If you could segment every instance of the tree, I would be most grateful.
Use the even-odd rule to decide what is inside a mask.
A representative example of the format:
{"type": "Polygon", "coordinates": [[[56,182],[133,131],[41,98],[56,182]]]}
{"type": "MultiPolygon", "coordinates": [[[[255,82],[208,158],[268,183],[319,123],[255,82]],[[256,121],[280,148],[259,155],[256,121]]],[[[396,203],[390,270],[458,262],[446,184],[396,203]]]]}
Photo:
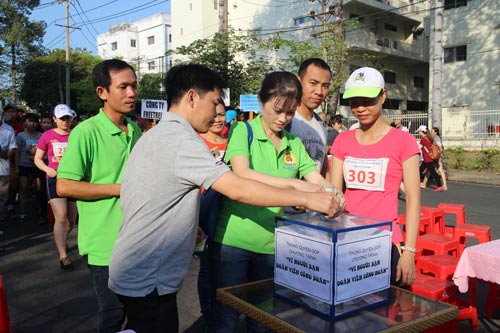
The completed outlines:
{"type": "MultiPolygon", "coordinates": [[[[27,105],[32,108],[41,111],[49,111],[57,104],[64,103],[65,71],[65,50],[56,49],[51,51],[48,55],[39,57],[32,61],[26,66],[25,71],[24,84],[21,90],[21,98],[26,101],[27,105]]],[[[70,60],[72,64],[71,71],[71,88],[72,103],[71,107],[79,114],[88,114],[98,109],[103,104],[97,99],[91,76],[92,70],[101,60],[100,58],[92,55],[89,51],[79,49],[71,51],[70,60]]]]}
{"type": "Polygon", "coordinates": [[[157,73],[155,74],[144,74],[140,80],[139,85],[139,99],[164,99],[163,93],[161,88],[163,84],[162,74],[157,73]]]}
{"type": "Polygon", "coordinates": [[[211,38],[197,40],[187,46],[182,46],[168,53],[171,55],[180,55],[188,58],[190,61],[203,64],[220,74],[226,81],[230,89],[230,95],[231,105],[238,105],[240,94],[253,94],[257,93],[265,73],[275,69],[263,56],[258,54],[257,50],[258,44],[253,36],[244,34],[238,34],[230,27],[227,32],[221,33],[217,33],[211,38]],[[245,58],[250,60],[245,62],[245,58]]]}
{"type": "Polygon", "coordinates": [[[321,58],[328,63],[332,71],[332,83],[330,87],[330,98],[325,101],[324,110],[331,114],[335,114],[336,112],[340,88],[347,77],[347,72],[344,67],[349,54],[343,35],[344,31],[354,25],[354,21],[345,21],[337,18],[342,17],[342,9],[340,4],[326,8],[328,1],[322,0],[323,13],[317,14],[313,11],[308,15],[314,18],[321,17],[321,23],[322,31],[317,33],[312,29],[312,39],[304,40],[297,40],[296,36],[291,36],[283,37],[280,33],[260,41],[260,48],[272,51],[275,51],[284,56],[280,58],[281,67],[297,69],[302,61],[314,57],[321,58]],[[334,23],[329,23],[326,18],[327,13],[334,18],[334,23]],[[328,111],[328,105],[332,107],[328,111]]]}
{"type": "Polygon", "coordinates": [[[10,0],[10,1],[0,1],[0,66],[3,73],[10,72],[10,96],[13,102],[17,100],[18,84],[19,78],[22,78],[23,69],[27,62],[34,57],[42,54],[43,50],[42,43],[45,27],[45,23],[41,22],[30,22],[29,16],[34,8],[39,5],[39,0],[10,0]]]}

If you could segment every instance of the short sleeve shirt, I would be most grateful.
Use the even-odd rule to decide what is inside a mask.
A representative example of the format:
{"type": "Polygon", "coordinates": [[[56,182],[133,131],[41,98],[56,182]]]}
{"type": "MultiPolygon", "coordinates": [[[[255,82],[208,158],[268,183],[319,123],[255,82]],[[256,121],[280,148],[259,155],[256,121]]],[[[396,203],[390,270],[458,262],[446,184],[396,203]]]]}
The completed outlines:
{"type": "Polygon", "coordinates": [[[201,186],[207,188],[230,169],[224,163],[214,158],[203,141],[196,133],[186,119],[175,113],[166,112],[160,122],[143,136],[134,149],[123,176],[121,196],[121,205],[124,213],[122,225],[111,257],[110,268],[109,287],[117,294],[133,297],[142,297],[150,293],[156,288],[160,295],[170,294],[178,291],[187,272],[194,248],[198,225],[198,218],[201,186]]]}
{"type": "Polygon", "coordinates": [[[54,129],[50,129],[42,134],[39,140],[37,147],[41,150],[47,152],[48,160],[48,166],[53,169],[57,171],[59,164],[66,149],[69,136],[69,134],[61,134],[57,133],[54,129]]]}
{"type": "MultiPolygon", "coordinates": [[[[73,129],[69,137],[68,145],[58,168],[58,178],[63,178],[97,184],[121,184],[122,174],[131,151],[141,134],[141,130],[135,123],[127,121],[128,135],[119,129],[106,115],[102,109],[97,115],[81,123],[73,129]]],[[[78,244],[81,255],[87,255],[89,264],[99,266],[108,266],[110,256],[119,228],[122,217],[118,196],[94,200],[77,200],[79,216],[78,244]]]]}
{"type": "MultiPolygon", "coordinates": [[[[7,151],[16,148],[16,139],[15,134],[13,128],[9,125],[2,121],[0,125],[0,151],[7,151]]],[[[0,176],[4,176],[9,175],[10,177],[10,163],[8,159],[0,158],[0,176]]]]}
{"type": "Polygon", "coordinates": [[[344,162],[344,178],[347,187],[345,192],[346,206],[345,211],[349,213],[393,222],[393,242],[397,243],[403,240],[398,224],[398,195],[400,184],[403,178],[403,163],[412,156],[418,154],[419,150],[415,140],[412,135],[391,127],[389,132],[378,142],[372,145],[360,145],[356,138],[356,130],[343,132],[338,135],[331,149],[333,155],[344,162]]]}
{"type": "Polygon", "coordinates": [[[34,161],[34,157],[38,141],[41,135],[41,133],[37,131],[31,135],[24,131],[17,135],[16,143],[19,155],[20,153],[19,160],[19,166],[25,167],[36,168],[34,161]]]}
{"type": "Polygon", "coordinates": [[[290,133],[300,138],[306,149],[310,157],[315,161],[318,171],[321,172],[327,151],[327,131],[323,121],[317,119],[314,114],[311,120],[307,120],[298,112],[296,112],[294,117],[288,127],[290,131],[290,133]]]}
{"type": "MultiPolygon", "coordinates": [[[[300,139],[286,131],[282,131],[282,143],[280,149],[276,151],[275,146],[266,135],[261,123],[261,115],[249,122],[253,132],[253,140],[249,148],[247,127],[242,123],[237,123],[231,128],[229,141],[226,152],[226,162],[230,162],[231,158],[238,156],[245,156],[249,158],[250,168],[259,172],[276,177],[289,178],[302,177],[316,170],[316,165],[310,157],[300,139]]],[[[257,253],[270,254],[274,253],[274,222],[277,215],[282,213],[282,207],[257,207],[238,202],[225,198],[222,205],[216,228],[215,241],[223,244],[240,248],[257,253]]]]}

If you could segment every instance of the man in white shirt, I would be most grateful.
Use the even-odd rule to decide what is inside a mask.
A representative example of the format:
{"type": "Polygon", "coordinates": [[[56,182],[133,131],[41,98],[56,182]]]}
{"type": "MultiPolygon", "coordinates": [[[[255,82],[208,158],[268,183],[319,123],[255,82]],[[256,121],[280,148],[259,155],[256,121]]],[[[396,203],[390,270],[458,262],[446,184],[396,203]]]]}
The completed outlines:
{"type": "Polygon", "coordinates": [[[302,62],[299,68],[298,77],[302,85],[302,94],[301,103],[297,110],[294,118],[287,129],[290,133],[300,137],[309,155],[316,163],[318,171],[324,176],[326,173],[328,164],[326,160],[327,150],[327,129],[326,125],[314,111],[323,103],[328,95],[331,79],[331,70],[327,63],[321,59],[317,58],[311,58],[302,62]]]}
{"type": "MultiPolygon", "coordinates": [[[[5,219],[3,208],[7,202],[10,179],[10,158],[14,155],[16,147],[15,133],[12,127],[5,122],[2,116],[0,123],[0,222],[3,222],[5,219]]],[[[5,111],[14,108],[8,105],[4,107],[3,111],[5,111]]]]}

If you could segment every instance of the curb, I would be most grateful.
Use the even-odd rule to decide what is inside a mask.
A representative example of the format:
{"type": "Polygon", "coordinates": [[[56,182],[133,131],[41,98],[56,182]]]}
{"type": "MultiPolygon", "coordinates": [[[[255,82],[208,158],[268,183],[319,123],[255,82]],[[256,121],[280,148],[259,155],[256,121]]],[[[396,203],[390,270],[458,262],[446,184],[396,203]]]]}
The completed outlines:
{"type": "Polygon", "coordinates": [[[496,172],[485,172],[469,171],[453,170],[449,170],[448,181],[452,181],[461,182],[481,184],[487,185],[500,186],[500,173],[496,172]]]}

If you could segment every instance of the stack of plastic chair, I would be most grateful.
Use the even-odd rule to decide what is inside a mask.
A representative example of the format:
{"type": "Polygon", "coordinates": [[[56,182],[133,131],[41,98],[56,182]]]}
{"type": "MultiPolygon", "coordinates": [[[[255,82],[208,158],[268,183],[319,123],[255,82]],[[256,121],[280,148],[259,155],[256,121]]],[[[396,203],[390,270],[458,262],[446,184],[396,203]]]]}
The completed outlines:
{"type": "Polygon", "coordinates": [[[449,303],[454,305],[459,306],[458,320],[471,320],[472,330],[477,331],[480,329],[478,319],[477,310],[474,306],[464,305],[463,301],[458,300],[456,296],[457,288],[451,280],[443,280],[439,278],[423,274],[417,272],[415,281],[409,287],[411,291],[429,298],[449,303]]]}
{"type": "Polygon", "coordinates": [[[445,224],[444,219],[444,214],[443,210],[426,206],[422,206],[421,211],[421,215],[428,217],[430,220],[430,231],[423,235],[418,235],[417,240],[416,247],[424,250],[423,254],[445,255],[451,252],[454,256],[458,257],[459,242],[453,238],[444,236],[444,228],[445,224]]]}
{"type": "Polygon", "coordinates": [[[0,333],[12,333],[11,323],[8,309],[4,288],[3,281],[3,277],[4,276],[0,275],[0,333]]]}
{"type": "Polygon", "coordinates": [[[491,241],[491,227],[489,226],[478,224],[467,224],[466,221],[465,208],[463,204],[444,203],[440,203],[437,207],[441,209],[446,214],[454,214],[456,217],[456,227],[446,227],[447,233],[449,234],[453,234],[453,237],[459,241],[459,256],[461,255],[464,249],[467,238],[473,238],[477,239],[479,243],[482,243],[491,241]]]}

